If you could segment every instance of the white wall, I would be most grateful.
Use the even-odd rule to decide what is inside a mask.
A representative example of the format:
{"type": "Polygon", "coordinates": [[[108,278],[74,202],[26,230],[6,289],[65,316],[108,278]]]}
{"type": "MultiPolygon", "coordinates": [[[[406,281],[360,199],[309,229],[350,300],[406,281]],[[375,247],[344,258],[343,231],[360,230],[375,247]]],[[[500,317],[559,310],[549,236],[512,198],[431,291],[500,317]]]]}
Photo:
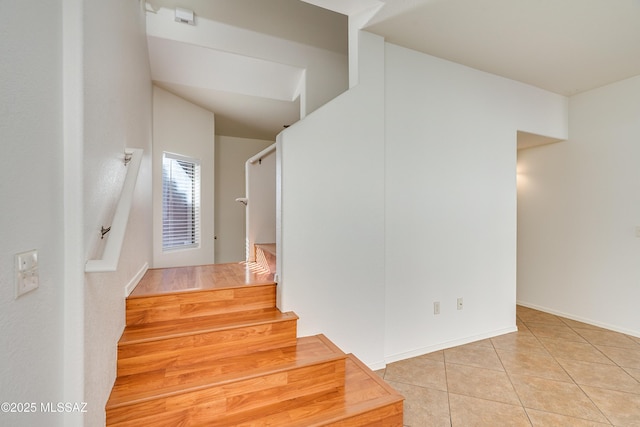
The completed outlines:
{"type": "Polygon", "coordinates": [[[83,5],[79,2],[3,2],[0,8],[3,16],[12,16],[0,30],[0,94],[1,104],[0,125],[6,155],[2,157],[3,181],[12,185],[2,186],[2,197],[7,203],[0,213],[2,236],[0,244],[0,320],[3,332],[0,336],[0,400],[12,402],[87,402],[88,413],[68,416],[47,414],[0,414],[1,424],[14,426],[53,425],[104,425],[104,406],[115,376],[115,348],[124,323],[124,289],[151,258],[150,229],[145,220],[150,214],[150,155],[151,86],[146,58],[143,11],[138,3],[120,0],[83,5]],[[101,225],[108,225],[113,211],[112,203],[121,186],[122,165],[118,160],[127,146],[144,148],[147,155],[141,171],[127,237],[117,273],[84,275],[84,262],[101,251],[98,235],[101,225]],[[39,254],[40,288],[14,300],[13,254],[35,248],[39,254]]]}
{"type": "Polygon", "coordinates": [[[636,227],[640,225],[640,143],[640,76],[571,97],[569,103],[569,141],[519,151],[518,212],[518,301],[523,304],[634,335],[640,337],[640,312],[636,303],[640,298],[640,239],[636,235],[636,227]]]}
{"type": "Polygon", "coordinates": [[[386,51],[386,164],[386,252],[386,357],[395,360],[453,345],[515,330],[516,259],[516,131],[524,129],[543,135],[562,137],[566,136],[566,98],[532,87],[393,45],[388,44],[386,51]],[[441,305],[441,314],[434,317],[432,304],[437,300],[441,305]],[[463,311],[457,311],[456,300],[461,297],[464,301],[463,311]]]}
{"type": "Polygon", "coordinates": [[[214,171],[215,159],[214,116],[212,112],[203,109],[154,85],[153,94],[153,239],[153,266],[157,268],[190,265],[212,264],[214,260],[214,171]],[[200,160],[201,171],[201,199],[200,224],[201,239],[199,248],[195,248],[163,252],[162,245],[162,159],[164,151],[200,160]]]}
{"type": "MultiPolygon", "coordinates": [[[[234,199],[245,196],[245,161],[273,143],[273,141],[257,140],[216,135],[215,140],[215,233],[217,237],[215,243],[215,263],[222,263],[245,261],[246,215],[246,207],[234,199]]],[[[272,200],[275,205],[275,193],[272,200]]],[[[275,185],[275,169],[274,171],[274,187],[275,185]]]]}
{"type": "Polygon", "coordinates": [[[151,261],[151,133],[152,95],[149,69],[146,51],[144,5],[128,0],[104,2],[84,2],[84,150],[83,158],[84,242],[85,260],[101,255],[100,227],[109,225],[123,182],[125,167],[122,160],[125,147],[138,147],[145,151],[135,190],[134,200],[127,227],[127,232],[117,271],[113,273],[87,273],[84,291],[84,351],[85,397],[89,410],[83,425],[98,426],[104,424],[104,406],[111,390],[115,376],[117,342],[124,328],[125,288],[135,283],[151,261]]]}
{"type": "MultiPolygon", "coordinates": [[[[62,162],[63,142],[62,119],[62,1],[0,2],[0,12],[5,18],[0,26],[0,137],[3,154],[0,158],[2,208],[0,212],[0,343],[0,402],[45,402],[63,400],[63,308],[62,303],[64,282],[63,259],[63,187],[62,162]],[[15,300],[14,295],[14,254],[32,249],[38,249],[40,288],[15,300]]],[[[0,413],[0,424],[8,426],[62,425],[62,417],[45,414],[0,413]]]]}
{"type": "Polygon", "coordinates": [[[361,47],[360,84],[279,135],[282,146],[282,244],[280,305],[300,314],[300,330],[304,334],[322,331],[347,351],[352,351],[372,367],[434,350],[515,330],[516,272],[516,138],[517,129],[558,138],[567,137],[567,98],[383,42],[364,32],[361,47]],[[441,315],[433,316],[433,301],[441,302],[441,315]],[[456,298],[464,297],[464,310],[456,311],[456,298]]]}
{"type": "Polygon", "coordinates": [[[281,240],[279,244],[280,281],[278,288],[279,307],[284,310],[294,310],[300,317],[298,329],[300,335],[324,333],[346,352],[352,352],[372,366],[383,364],[384,306],[384,43],[382,38],[364,32],[360,41],[360,84],[327,104],[280,134],[282,186],[281,240]]]}
{"type": "Polygon", "coordinates": [[[247,208],[247,261],[255,261],[255,244],[265,244],[276,243],[276,152],[273,151],[261,157],[257,163],[247,164],[247,196],[249,200],[247,208]]]}

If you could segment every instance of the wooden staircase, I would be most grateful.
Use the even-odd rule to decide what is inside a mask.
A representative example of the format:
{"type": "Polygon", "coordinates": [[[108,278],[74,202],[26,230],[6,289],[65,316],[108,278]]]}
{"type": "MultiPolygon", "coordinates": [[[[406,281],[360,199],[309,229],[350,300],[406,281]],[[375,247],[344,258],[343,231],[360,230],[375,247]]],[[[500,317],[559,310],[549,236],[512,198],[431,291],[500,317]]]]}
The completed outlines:
{"type": "Polygon", "coordinates": [[[276,283],[269,281],[247,284],[247,265],[230,264],[219,267],[227,276],[212,274],[216,266],[191,267],[182,269],[150,270],[137,288],[127,300],[126,327],[118,345],[117,379],[106,407],[107,426],[279,426],[403,426],[403,398],[352,355],[346,355],[324,336],[297,337],[297,317],[293,312],[282,313],[275,306],[276,283]],[[190,277],[198,285],[190,288],[187,283],[190,277]],[[231,270],[236,277],[230,280],[231,270]]]}

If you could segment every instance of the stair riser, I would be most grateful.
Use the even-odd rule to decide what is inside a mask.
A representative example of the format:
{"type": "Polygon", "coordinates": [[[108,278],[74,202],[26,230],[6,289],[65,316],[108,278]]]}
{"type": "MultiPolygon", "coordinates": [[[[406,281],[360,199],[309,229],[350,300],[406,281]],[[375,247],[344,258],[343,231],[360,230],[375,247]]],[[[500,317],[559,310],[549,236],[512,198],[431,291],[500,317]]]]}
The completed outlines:
{"type": "MultiPolygon", "coordinates": [[[[392,405],[383,406],[357,415],[350,418],[341,420],[334,423],[326,423],[318,424],[318,426],[329,427],[397,427],[403,425],[403,402],[399,402],[392,405]]],[[[308,425],[303,426],[308,427],[308,425]]]]}
{"type": "Polygon", "coordinates": [[[291,347],[273,350],[269,354],[269,359],[267,362],[258,352],[258,356],[254,353],[228,358],[221,358],[212,363],[195,364],[185,368],[179,369],[173,368],[164,374],[168,377],[178,378],[178,381],[183,381],[197,374],[199,379],[203,376],[210,376],[220,378],[226,378],[232,375],[238,375],[238,373],[246,373],[261,369],[277,369],[282,366],[298,364],[300,360],[309,361],[344,357],[344,354],[337,347],[331,346],[327,348],[326,344],[315,342],[315,341],[308,344],[301,344],[298,340],[297,352],[288,351],[291,347]],[[188,373],[195,367],[201,367],[196,374],[188,373]]]}
{"type": "Polygon", "coordinates": [[[232,288],[215,290],[204,292],[189,292],[147,297],[132,298],[127,300],[126,325],[135,325],[181,319],[185,319],[219,314],[270,308],[275,307],[276,295],[275,285],[266,285],[241,288],[232,288]]]}
{"type": "Polygon", "coordinates": [[[172,414],[179,413],[184,426],[203,423],[210,425],[223,425],[226,417],[235,416],[246,411],[250,411],[292,399],[334,391],[344,384],[345,372],[345,359],[339,358],[316,363],[312,365],[266,375],[256,378],[241,380],[175,396],[109,410],[107,414],[107,423],[111,426],[145,425],[164,426],[171,426],[172,414]],[[159,413],[167,414],[169,422],[164,423],[153,415],[159,413]]]}
{"type": "Polygon", "coordinates": [[[297,332],[297,319],[292,319],[279,322],[254,325],[187,336],[133,344],[121,345],[118,350],[118,376],[128,375],[172,367],[176,367],[218,359],[218,358],[295,345],[297,332]]]}

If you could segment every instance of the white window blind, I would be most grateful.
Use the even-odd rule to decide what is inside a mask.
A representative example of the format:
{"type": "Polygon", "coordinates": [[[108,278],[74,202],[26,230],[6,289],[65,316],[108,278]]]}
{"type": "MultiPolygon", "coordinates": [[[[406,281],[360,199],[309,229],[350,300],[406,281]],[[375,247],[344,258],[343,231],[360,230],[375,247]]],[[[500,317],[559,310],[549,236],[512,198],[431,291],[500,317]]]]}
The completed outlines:
{"type": "Polygon", "coordinates": [[[163,250],[168,250],[198,247],[200,239],[200,165],[198,160],[169,153],[163,153],[163,201],[162,205],[163,215],[162,242],[163,250]]]}

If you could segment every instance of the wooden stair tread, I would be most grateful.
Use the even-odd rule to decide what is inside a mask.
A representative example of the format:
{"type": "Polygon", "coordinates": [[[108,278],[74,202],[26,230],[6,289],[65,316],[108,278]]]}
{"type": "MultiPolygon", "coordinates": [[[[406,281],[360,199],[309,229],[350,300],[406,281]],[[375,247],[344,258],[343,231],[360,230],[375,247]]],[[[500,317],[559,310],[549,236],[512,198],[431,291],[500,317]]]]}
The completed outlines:
{"type": "MultiPolygon", "coordinates": [[[[353,354],[347,355],[345,386],[344,396],[334,399],[335,407],[315,416],[316,421],[313,425],[310,418],[304,423],[305,427],[330,425],[336,423],[342,426],[353,425],[361,426],[378,424],[374,423],[381,414],[367,417],[366,414],[377,408],[396,405],[391,411],[394,419],[401,423],[385,423],[379,425],[402,425],[404,397],[368,368],[358,359],[353,354]],[[365,415],[365,419],[347,424],[346,420],[360,415],[365,415]]],[[[385,414],[389,411],[380,411],[385,414]]],[[[328,398],[324,403],[328,403],[328,398]]]]}
{"type": "Polygon", "coordinates": [[[387,385],[374,373],[370,371],[352,355],[346,355],[346,368],[344,386],[328,392],[323,392],[298,398],[288,399],[284,398],[281,402],[243,412],[229,416],[220,416],[220,401],[209,403],[195,403],[183,409],[160,407],[149,415],[137,419],[108,423],[115,427],[125,427],[144,425],[151,425],[155,427],[196,426],[225,427],[236,426],[318,427],[322,426],[349,427],[399,427],[403,425],[403,397],[387,385]]]}
{"type": "Polygon", "coordinates": [[[119,342],[119,347],[127,345],[153,341],[215,331],[235,328],[243,326],[294,320],[299,318],[292,312],[281,313],[277,308],[233,313],[213,316],[177,320],[127,326],[119,342]]]}
{"type": "Polygon", "coordinates": [[[116,381],[107,405],[107,410],[148,400],[192,391],[233,381],[238,381],[269,373],[277,372],[324,361],[344,358],[345,354],[323,335],[298,338],[298,345],[253,353],[222,358],[214,362],[197,363],[183,367],[170,367],[166,369],[119,377],[116,381]]]}
{"type": "MultiPolygon", "coordinates": [[[[127,301],[135,301],[139,299],[152,298],[156,297],[163,298],[171,296],[179,296],[187,294],[197,295],[195,294],[205,295],[210,292],[227,290],[240,289],[246,288],[247,289],[263,286],[270,286],[277,285],[277,282],[270,280],[254,283],[223,283],[209,288],[203,287],[175,286],[175,289],[172,289],[167,285],[158,284],[158,289],[152,290],[152,285],[147,284],[146,292],[137,292],[135,295],[133,292],[127,297],[127,301]],[[168,287],[171,289],[166,289],[162,287],[168,287]]],[[[139,288],[135,287],[134,292],[139,288]]],[[[146,274],[149,274],[150,269],[146,274]]]]}
{"type": "Polygon", "coordinates": [[[159,295],[171,292],[202,290],[236,287],[259,284],[274,284],[273,275],[251,265],[252,264],[244,263],[233,263],[154,269],[149,269],[130,295],[129,298],[152,295],[159,295]]]}
{"type": "MultiPolygon", "coordinates": [[[[156,421],[159,415],[163,420],[166,415],[181,414],[186,422],[193,424],[196,420],[199,424],[212,422],[248,412],[258,411],[263,408],[272,406],[284,401],[330,393],[339,389],[344,382],[345,372],[345,358],[338,360],[298,367],[281,372],[270,373],[252,378],[227,383],[163,398],[142,402],[138,404],[113,408],[107,412],[107,421],[113,425],[131,425],[138,426],[142,423],[152,425],[166,425],[156,421]]],[[[183,420],[179,425],[185,425],[183,420]]],[[[168,424],[173,427],[177,424],[168,424]]]]}
{"type": "Polygon", "coordinates": [[[402,426],[402,409],[403,397],[367,368],[355,356],[348,354],[346,358],[345,388],[333,392],[290,400],[255,411],[245,413],[219,420],[210,420],[202,421],[206,418],[203,413],[198,414],[198,420],[190,420],[188,414],[181,414],[185,426],[198,426],[203,425],[220,427],[225,426],[268,426],[291,427],[340,426],[402,426]]]}

